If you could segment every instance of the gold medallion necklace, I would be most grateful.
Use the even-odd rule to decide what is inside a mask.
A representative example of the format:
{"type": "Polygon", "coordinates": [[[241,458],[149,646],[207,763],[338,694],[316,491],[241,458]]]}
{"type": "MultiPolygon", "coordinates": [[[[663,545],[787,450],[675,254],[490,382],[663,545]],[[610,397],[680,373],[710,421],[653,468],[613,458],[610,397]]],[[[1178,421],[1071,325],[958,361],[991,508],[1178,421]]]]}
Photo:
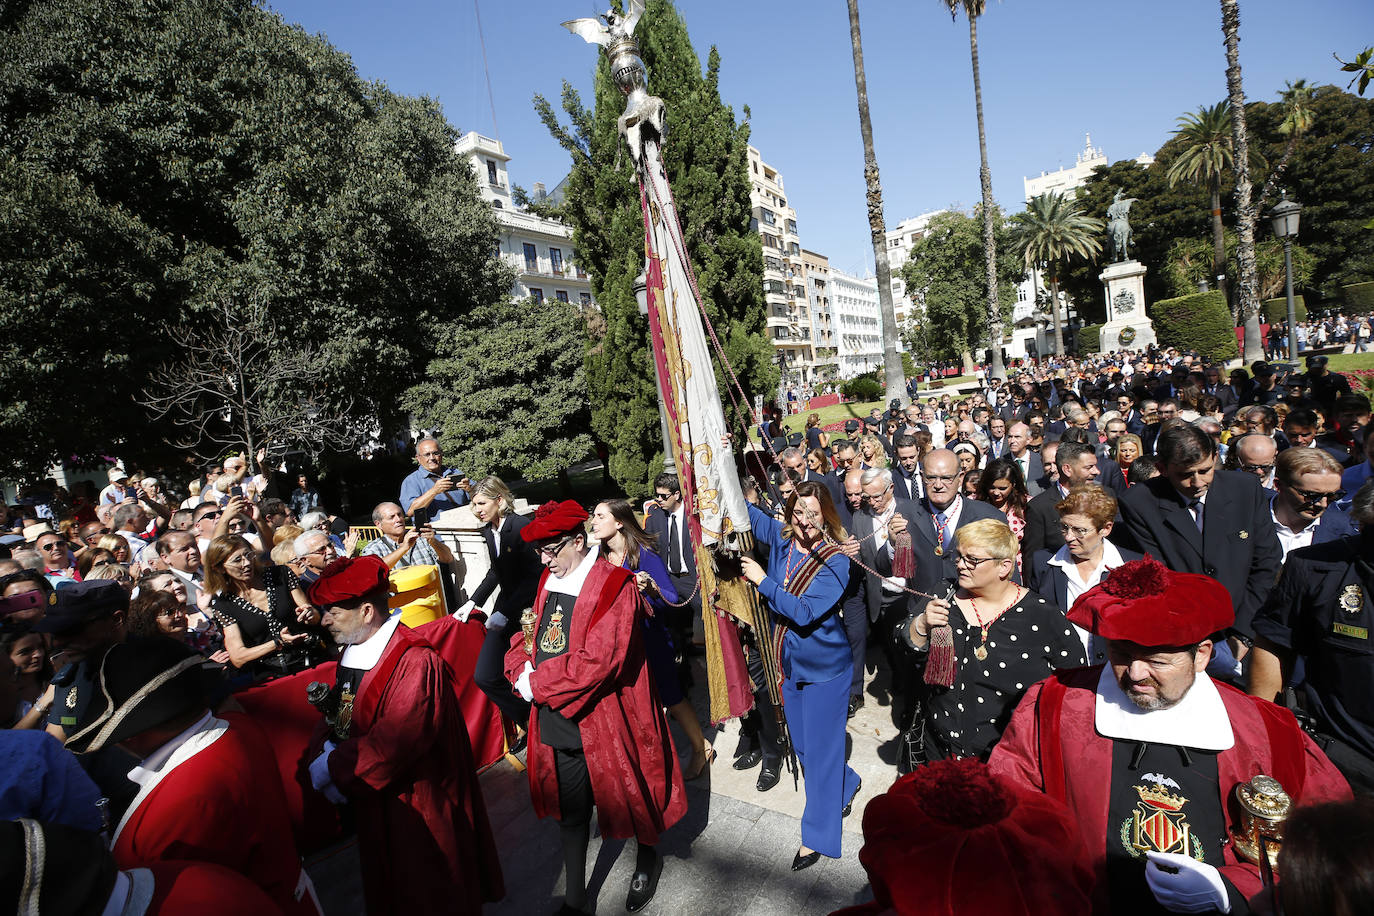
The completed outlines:
{"type": "Polygon", "coordinates": [[[983,621],[974,598],[970,595],[969,601],[976,620],[981,630],[981,643],[974,650],[975,657],[981,661],[988,657],[987,645],[989,628],[1019,601],[1021,596],[1021,586],[1016,586],[1012,600],[1004,607],[985,622],[983,621]]]}

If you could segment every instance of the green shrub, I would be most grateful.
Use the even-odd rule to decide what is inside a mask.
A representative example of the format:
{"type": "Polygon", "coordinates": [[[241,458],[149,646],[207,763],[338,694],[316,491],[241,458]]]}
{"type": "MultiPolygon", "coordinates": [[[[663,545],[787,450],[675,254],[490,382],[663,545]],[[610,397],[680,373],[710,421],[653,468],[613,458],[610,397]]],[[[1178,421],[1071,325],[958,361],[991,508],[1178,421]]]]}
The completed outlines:
{"type": "Polygon", "coordinates": [[[884,392],[883,385],[869,375],[862,375],[844,382],[841,392],[847,399],[864,402],[880,400],[884,392]]]}
{"type": "Polygon", "coordinates": [[[1157,301],[1147,309],[1153,321],[1159,344],[1163,347],[1175,347],[1181,350],[1195,350],[1205,359],[1218,363],[1240,355],[1226,297],[1219,290],[1157,301]]]}
{"type": "MultiPolygon", "coordinates": [[[[1286,321],[1287,317],[1287,301],[1285,297],[1266,300],[1263,304],[1262,310],[1263,320],[1270,323],[1286,321]]],[[[1300,322],[1307,320],[1308,311],[1305,306],[1305,301],[1303,295],[1294,295],[1294,304],[1296,320],[1300,322]]]]}
{"type": "Polygon", "coordinates": [[[1100,332],[1102,325],[1088,325],[1079,329],[1077,333],[1077,350],[1080,355],[1085,355],[1100,352],[1100,332]]]}
{"type": "Polygon", "coordinates": [[[1367,314],[1374,311],[1374,282],[1364,282],[1342,286],[1345,306],[1349,311],[1362,314],[1367,314]]]}

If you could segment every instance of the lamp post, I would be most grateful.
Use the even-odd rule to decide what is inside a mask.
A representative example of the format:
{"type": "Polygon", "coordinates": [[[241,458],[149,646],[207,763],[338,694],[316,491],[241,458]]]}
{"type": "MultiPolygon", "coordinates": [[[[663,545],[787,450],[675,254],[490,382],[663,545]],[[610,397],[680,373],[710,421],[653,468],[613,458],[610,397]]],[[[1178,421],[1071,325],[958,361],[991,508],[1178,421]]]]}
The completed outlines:
{"type": "MultiPolygon", "coordinates": [[[[660,416],[661,432],[663,443],[663,471],[671,473],[675,471],[668,421],[660,386],[656,385],[657,404],[660,416]]],[[[647,274],[642,272],[634,279],[634,292],[640,315],[648,316],[648,301],[647,274]]],[[[654,363],[656,383],[659,379],[657,362],[654,363]]]]}
{"type": "Polygon", "coordinates": [[[1297,202],[1288,200],[1285,193],[1284,197],[1271,211],[1270,215],[1274,234],[1282,240],[1284,252],[1286,297],[1289,347],[1289,360],[1296,362],[1297,356],[1296,320],[1291,258],[1292,242],[1298,232],[1301,207],[1297,202]]]}

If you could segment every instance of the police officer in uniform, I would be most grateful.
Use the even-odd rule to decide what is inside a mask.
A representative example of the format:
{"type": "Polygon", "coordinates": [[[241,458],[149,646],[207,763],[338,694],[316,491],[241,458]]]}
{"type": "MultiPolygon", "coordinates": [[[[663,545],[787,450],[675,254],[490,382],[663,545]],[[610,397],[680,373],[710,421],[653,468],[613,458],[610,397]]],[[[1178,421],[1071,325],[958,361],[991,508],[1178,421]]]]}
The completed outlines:
{"type": "MultiPolygon", "coordinates": [[[[63,742],[79,722],[90,721],[87,708],[97,694],[97,677],[101,662],[108,649],[125,640],[125,618],[129,603],[129,593],[115,580],[96,579],[68,584],[51,593],[44,617],[33,626],[36,632],[51,634],[54,657],[61,665],[53,679],[54,694],[45,729],[63,742]]],[[[78,758],[109,803],[109,812],[115,823],[136,793],[138,786],[126,778],[126,774],[137,761],[119,748],[112,747],[78,758]]]]}
{"type": "Polygon", "coordinates": [[[1351,517],[1363,526],[1362,534],[1294,550],[1287,558],[1278,583],[1255,619],[1255,650],[1251,665],[1249,693],[1270,700],[1289,687],[1300,718],[1358,795],[1374,794],[1374,599],[1374,483],[1364,484],[1353,498],[1351,517]]]}

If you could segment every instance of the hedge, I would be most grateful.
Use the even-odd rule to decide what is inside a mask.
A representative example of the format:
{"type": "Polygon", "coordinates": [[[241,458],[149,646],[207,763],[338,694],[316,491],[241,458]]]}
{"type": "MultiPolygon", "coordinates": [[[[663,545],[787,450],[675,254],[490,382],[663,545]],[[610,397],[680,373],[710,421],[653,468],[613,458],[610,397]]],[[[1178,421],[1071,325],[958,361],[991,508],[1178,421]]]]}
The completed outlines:
{"type": "Polygon", "coordinates": [[[865,402],[880,400],[884,392],[883,385],[869,375],[861,375],[843,383],[841,390],[843,395],[850,400],[865,402]]]}
{"type": "Polygon", "coordinates": [[[1077,349],[1080,355],[1100,352],[1100,332],[1102,325],[1087,325],[1077,331],[1077,349]]]}
{"type": "MultiPolygon", "coordinates": [[[[1266,300],[1263,304],[1262,313],[1264,321],[1271,323],[1287,321],[1287,301],[1284,297],[1266,300]]],[[[1305,321],[1308,315],[1303,295],[1294,295],[1295,318],[1299,322],[1305,321]]]]}
{"type": "Polygon", "coordinates": [[[1374,311],[1374,282],[1363,282],[1343,286],[1344,300],[1347,308],[1352,312],[1366,314],[1374,311]]]}
{"type": "Polygon", "coordinates": [[[1224,294],[1218,290],[1157,301],[1148,308],[1161,347],[1175,347],[1182,351],[1195,350],[1206,360],[1219,363],[1239,356],[1239,350],[1229,308],[1224,294]]]}

